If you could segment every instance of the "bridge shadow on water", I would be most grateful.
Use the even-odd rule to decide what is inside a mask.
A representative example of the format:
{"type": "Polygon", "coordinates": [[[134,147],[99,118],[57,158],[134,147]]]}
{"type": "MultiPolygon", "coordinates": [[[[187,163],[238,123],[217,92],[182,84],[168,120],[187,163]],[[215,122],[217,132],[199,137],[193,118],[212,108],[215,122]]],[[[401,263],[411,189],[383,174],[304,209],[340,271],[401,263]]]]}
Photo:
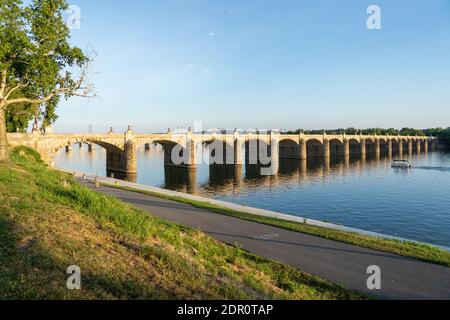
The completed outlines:
{"type": "MultiPolygon", "coordinates": [[[[262,169],[269,167],[258,164],[230,165],[204,165],[205,169],[208,174],[208,178],[200,184],[197,180],[197,170],[176,167],[164,166],[164,187],[171,190],[186,192],[191,193],[196,193],[200,190],[217,193],[239,192],[248,188],[255,188],[267,186],[275,186],[286,183],[295,183],[319,179],[326,179],[331,176],[346,175],[354,173],[359,173],[364,170],[370,170],[382,166],[390,168],[392,159],[399,158],[395,156],[393,157],[385,153],[378,156],[369,153],[363,158],[357,154],[353,154],[348,157],[342,156],[334,156],[327,158],[318,156],[314,157],[309,157],[305,160],[295,159],[279,159],[278,168],[276,175],[262,175],[262,169]]],[[[425,169],[431,169],[431,167],[423,167],[416,168],[425,169]]],[[[441,170],[450,170],[450,168],[438,168],[441,170]]]]}

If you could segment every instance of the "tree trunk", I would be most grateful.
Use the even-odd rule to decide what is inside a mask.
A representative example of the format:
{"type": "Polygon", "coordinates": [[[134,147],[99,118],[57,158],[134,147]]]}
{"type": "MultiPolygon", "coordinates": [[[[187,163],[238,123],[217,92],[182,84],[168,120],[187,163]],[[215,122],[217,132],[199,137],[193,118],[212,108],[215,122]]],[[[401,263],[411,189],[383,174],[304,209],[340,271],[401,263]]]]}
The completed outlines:
{"type": "Polygon", "coordinates": [[[8,147],[6,129],[6,122],[5,109],[2,103],[0,101],[0,162],[6,162],[9,160],[8,147]]]}

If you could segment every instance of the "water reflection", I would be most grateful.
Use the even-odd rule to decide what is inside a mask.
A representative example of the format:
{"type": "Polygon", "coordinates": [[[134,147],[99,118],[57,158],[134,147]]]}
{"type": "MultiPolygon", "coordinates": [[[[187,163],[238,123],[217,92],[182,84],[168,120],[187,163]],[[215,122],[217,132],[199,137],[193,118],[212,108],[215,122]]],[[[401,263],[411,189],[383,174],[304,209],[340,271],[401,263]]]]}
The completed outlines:
{"type": "MultiPolygon", "coordinates": [[[[261,170],[264,166],[254,164],[236,165],[206,165],[200,166],[195,170],[166,166],[164,168],[164,187],[171,190],[193,193],[208,193],[223,194],[236,192],[237,188],[246,189],[257,188],[268,186],[303,183],[310,181],[331,179],[337,176],[342,176],[356,174],[361,174],[374,168],[390,168],[392,160],[400,157],[393,157],[386,154],[378,156],[369,154],[364,159],[355,154],[349,157],[337,156],[328,158],[320,157],[309,157],[305,160],[295,159],[280,159],[278,173],[272,176],[262,175],[261,170]],[[208,170],[208,177],[203,181],[197,181],[196,177],[197,171],[201,171],[206,167],[208,170]]],[[[401,169],[397,169],[397,173],[407,174],[407,170],[401,169]]],[[[420,160],[420,155],[414,155],[411,160],[420,160]]]]}
{"type": "MultiPolygon", "coordinates": [[[[367,153],[365,157],[358,154],[352,154],[348,156],[316,157],[309,157],[305,160],[297,159],[280,159],[278,174],[271,176],[262,175],[261,170],[264,166],[254,164],[234,165],[200,165],[195,169],[182,168],[163,165],[163,159],[164,155],[162,149],[156,145],[151,145],[138,151],[138,174],[127,174],[122,172],[107,170],[104,164],[105,158],[105,150],[99,146],[91,150],[86,146],[76,146],[69,152],[62,151],[58,153],[56,163],[61,167],[103,175],[133,182],[137,182],[160,186],[172,190],[190,193],[234,193],[243,188],[257,188],[263,186],[274,186],[282,184],[299,183],[304,183],[308,181],[323,180],[337,176],[360,174],[373,168],[389,168],[393,159],[405,158],[419,163],[422,157],[427,157],[427,154],[408,153],[402,156],[390,154],[386,152],[379,155],[372,153],[367,153]]],[[[416,169],[446,171],[450,170],[446,167],[417,166],[416,169]]],[[[404,169],[395,169],[395,173],[408,174],[404,169]]]]}
{"type": "Polygon", "coordinates": [[[164,166],[165,189],[176,190],[188,193],[196,193],[197,181],[196,176],[196,169],[183,168],[170,166],[164,166]]]}

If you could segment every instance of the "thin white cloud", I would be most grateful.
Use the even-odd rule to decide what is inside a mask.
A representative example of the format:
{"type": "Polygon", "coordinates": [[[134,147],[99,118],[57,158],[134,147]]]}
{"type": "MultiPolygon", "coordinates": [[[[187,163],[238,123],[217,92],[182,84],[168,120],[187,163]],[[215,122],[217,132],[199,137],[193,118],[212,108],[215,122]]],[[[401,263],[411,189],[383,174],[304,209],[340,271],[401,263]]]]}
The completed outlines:
{"type": "Polygon", "coordinates": [[[205,68],[204,68],[202,74],[204,75],[202,76],[209,77],[215,76],[214,75],[213,71],[209,70],[211,69],[205,68]]]}
{"type": "Polygon", "coordinates": [[[197,64],[187,64],[186,67],[188,69],[195,71],[195,74],[200,74],[204,77],[210,77],[214,76],[214,72],[210,69],[205,67],[202,67],[197,64]],[[196,71],[197,70],[199,71],[196,71]]]}

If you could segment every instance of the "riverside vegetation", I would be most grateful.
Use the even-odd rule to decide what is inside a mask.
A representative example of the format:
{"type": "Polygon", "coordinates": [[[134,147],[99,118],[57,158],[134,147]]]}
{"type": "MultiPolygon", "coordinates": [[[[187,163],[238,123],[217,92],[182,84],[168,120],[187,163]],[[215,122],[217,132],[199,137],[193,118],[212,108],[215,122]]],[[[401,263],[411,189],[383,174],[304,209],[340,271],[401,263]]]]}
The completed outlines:
{"type": "Polygon", "coordinates": [[[23,147],[12,150],[10,163],[0,163],[0,299],[265,299],[365,299],[365,297],[324,280],[283,264],[251,254],[237,247],[229,246],[210,237],[201,232],[166,221],[113,198],[95,192],[75,181],[71,175],[51,170],[44,165],[36,151],[23,147]],[[67,266],[76,265],[81,268],[81,290],[67,290],[67,266]]]}

